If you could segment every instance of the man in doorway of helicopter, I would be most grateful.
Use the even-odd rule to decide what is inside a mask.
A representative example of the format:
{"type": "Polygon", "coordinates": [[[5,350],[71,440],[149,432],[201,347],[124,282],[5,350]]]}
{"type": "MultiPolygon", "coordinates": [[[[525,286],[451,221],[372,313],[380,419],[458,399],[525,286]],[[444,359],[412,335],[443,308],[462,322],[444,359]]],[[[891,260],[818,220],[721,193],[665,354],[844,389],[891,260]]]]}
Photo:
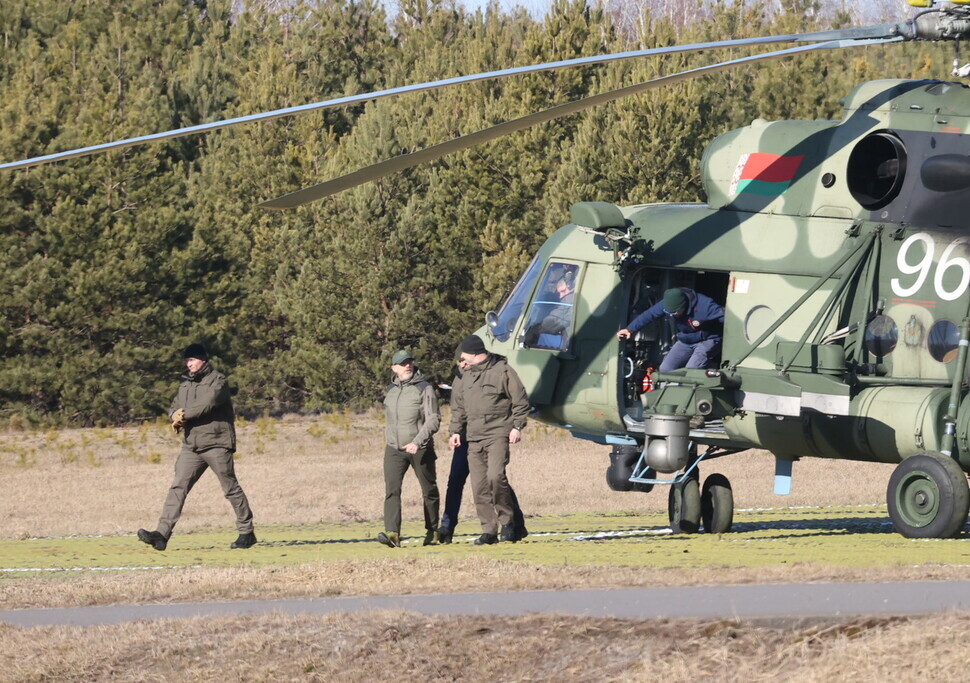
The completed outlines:
{"type": "Polygon", "coordinates": [[[503,357],[489,353],[480,337],[472,335],[462,341],[460,347],[463,375],[452,395],[452,415],[449,444],[453,449],[468,441],[468,461],[474,499],[484,533],[475,541],[475,545],[488,545],[503,541],[516,541],[510,490],[506,474],[511,445],[519,442],[531,408],[522,382],[503,357]]]}
{"type": "MultiPolygon", "coordinates": [[[[468,454],[468,443],[462,434],[461,443],[453,452],[446,491],[444,508],[439,529],[439,541],[443,544],[451,543],[457,525],[464,487],[469,475],[468,454]]],[[[523,514],[513,488],[508,484],[513,513],[514,540],[518,541],[528,536],[523,514]]],[[[456,351],[456,374],[452,384],[452,392],[456,391],[467,365],[461,358],[461,346],[456,351]]]]}
{"type": "Polygon", "coordinates": [[[388,387],[384,402],[386,414],[386,443],[383,466],[385,481],[384,520],[385,531],[377,534],[377,541],[389,547],[401,547],[401,497],[403,478],[409,467],[413,469],[422,491],[426,535],[423,542],[425,546],[437,543],[437,531],[439,520],[439,494],[436,482],[436,456],[432,439],[440,424],[440,411],[435,390],[415,366],[413,354],[401,348],[391,358],[391,369],[394,374],[393,381],[388,387]]]}
{"type": "Polygon", "coordinates": [[[669,316],[675,324],[677,340],[668,352],[658,370],[662,373],[683,368],[706,368],[717,359],[720,353],[724,315],[723,307],[707,296],[684,286],[665,290],[662,300],[645,310],[616,334],[620,340],[627,339],[649,324],[669,316]]]}

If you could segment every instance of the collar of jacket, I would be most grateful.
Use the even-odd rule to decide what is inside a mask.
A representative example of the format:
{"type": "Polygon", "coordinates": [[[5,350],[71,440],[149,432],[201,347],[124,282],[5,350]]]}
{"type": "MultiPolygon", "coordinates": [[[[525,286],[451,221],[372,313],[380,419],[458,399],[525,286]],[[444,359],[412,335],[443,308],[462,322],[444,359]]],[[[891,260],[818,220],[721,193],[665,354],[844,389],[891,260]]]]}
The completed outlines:
{"type": "Polygon", "coordinates": [[[489,352],[487,358],[478,364],[468,366],[468,367],[465,371],[466,373],[477,374],[485,371],[495,365],[498,359],[496,355],[489,352]]]}
{"type": "Polygon", "coordinates": [[[415,370],[411,378],[405,381],[401,381],[398,377],[393,377],[392,384],[400,386],[405,386],[409,385],[414,384],[423,380],[423,376],[420,370],[416,369],[415,370]]]}

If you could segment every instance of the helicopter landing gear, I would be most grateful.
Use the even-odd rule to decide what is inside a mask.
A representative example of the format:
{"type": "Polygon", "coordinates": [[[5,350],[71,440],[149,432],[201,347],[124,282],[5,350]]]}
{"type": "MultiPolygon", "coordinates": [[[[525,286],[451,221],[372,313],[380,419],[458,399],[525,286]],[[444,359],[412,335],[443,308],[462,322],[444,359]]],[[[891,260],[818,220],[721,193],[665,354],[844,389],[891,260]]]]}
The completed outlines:
{"type": "Polygon", "coordinates": [[[895,469],[889,481],[887,492],[888,508],[893,525],[897,532],[908,538],[951,538],[959,534],[966,523],[970,504],[970,491],[966,475],[955,460],[940,453],[922,453],[904,459],[895,469]]]}
{"type": "Polygon", "coordinates": [[[723,474],[715,473],[707,477],[704,483],[700,499],[701,503],[701,521],[706,532],[719,534],[729,532],[733,522],[733,511],[734,507],[733,494],[729,480],[723,474]]]}
{"type": "Polygon", "coordinates": [[[610,489],[616,491],[629,491],[650,492],[653,488],[653,484],[630,481],[634,473],[636,465],[641,456],[641,446],[614,445],[610,457],[611,463],[606,472],[606,480],[610,489]]]}
{"type": "Polygon", "coordinates": [[[668,514],[671,530],[675,533],[696,533],[699,528],[702,510],[698,480],[693,476],[689,476],[671,486],[668,498],[668,514]]]}

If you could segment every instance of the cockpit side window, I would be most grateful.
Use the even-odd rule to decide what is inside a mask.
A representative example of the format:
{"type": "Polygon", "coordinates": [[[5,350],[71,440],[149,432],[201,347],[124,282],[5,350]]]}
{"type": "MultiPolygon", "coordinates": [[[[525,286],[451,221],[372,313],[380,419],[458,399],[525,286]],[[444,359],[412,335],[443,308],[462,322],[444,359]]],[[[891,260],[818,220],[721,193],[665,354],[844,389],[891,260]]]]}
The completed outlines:
{"type": "Polygon", "coordinates": [[[554,261],[550,261],[531,307],[522,339],[523,346],[530,348],[564,351],[568,349],[574,318],[574,300],[580,269],[578,265],[554,261]]]}
{"type": "Polygon", "coordinates": [[[497,314],[489,320],[491,333],[497,340],[502,342],[507,341],[513,332],[541,271],[541,261],[537,255],[515,285],[501,306],[497,314]]]}

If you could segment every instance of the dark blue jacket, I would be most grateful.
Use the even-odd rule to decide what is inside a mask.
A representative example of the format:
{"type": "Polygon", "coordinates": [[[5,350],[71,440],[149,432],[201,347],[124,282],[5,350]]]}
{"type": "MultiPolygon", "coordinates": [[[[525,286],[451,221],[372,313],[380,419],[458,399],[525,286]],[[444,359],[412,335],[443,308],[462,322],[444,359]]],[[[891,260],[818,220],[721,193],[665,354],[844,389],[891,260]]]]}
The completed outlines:
{"type": "MultiPolygon", "coordinates": [[[[701,341],[721,338],[724,318],[724,308],[709,297],[687,288],[681,288],[688,298],[688,304],[683,315],[674,318],[678,341],[688,344],[695,344],[701,341]]],[[[635,333],[647,325],[668,315],[664,310],[662,300],[637,316],[627,327],[631,333],[635,333]]]]}

